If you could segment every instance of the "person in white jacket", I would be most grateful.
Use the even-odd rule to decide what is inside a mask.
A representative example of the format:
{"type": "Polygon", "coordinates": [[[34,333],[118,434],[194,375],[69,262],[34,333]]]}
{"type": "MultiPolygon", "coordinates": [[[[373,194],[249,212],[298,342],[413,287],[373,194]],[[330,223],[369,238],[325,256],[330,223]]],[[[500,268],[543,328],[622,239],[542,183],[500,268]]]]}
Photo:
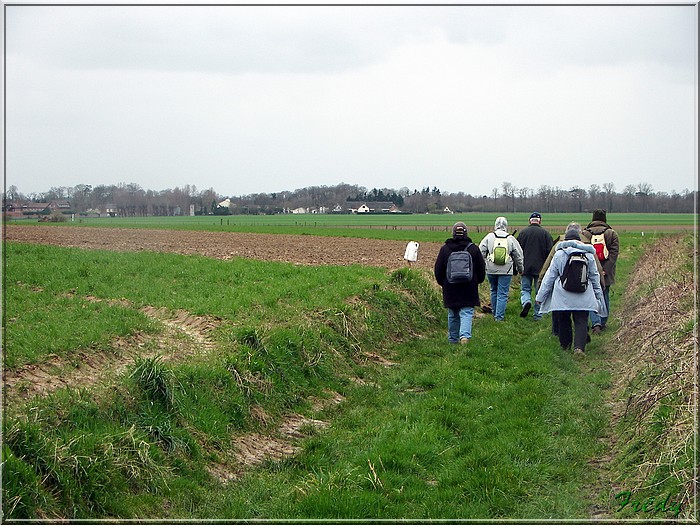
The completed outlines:
{"type": "Polygon", "coordinates": [[[552,312],[553,316],[558,316],[558,337],[562,349],[569,349],[573,341],[575,354],[583,355],[588,335],[588,320],[589,312],[593,311],[603,316],[607,313],[600,281],[600,275],[596,263],[594,246],[581,242],[581,226],[577,223],[570,223],[567,227],[564,240],[558,244],[550,265],[545,274],[535,299],[542,313],[552,312]],[[575,292],[564,289],[561,278],[564,273],[569,257],[575,253],[584,253],[587,261],[587,274],[588,284],[584,292],[575,292]]]}
{"type": "Polygon", "coordinates": [[[506,217],[497,217],[494,230],[484,237],[479,246],[481,252],[486,262],[486,272],[490,287],[492,312],[496,321],[504,321],[511,282],[513,275],[524,272],[524,258],[522,249],[515,237],[507,232],[508,224],[506,217]]]}

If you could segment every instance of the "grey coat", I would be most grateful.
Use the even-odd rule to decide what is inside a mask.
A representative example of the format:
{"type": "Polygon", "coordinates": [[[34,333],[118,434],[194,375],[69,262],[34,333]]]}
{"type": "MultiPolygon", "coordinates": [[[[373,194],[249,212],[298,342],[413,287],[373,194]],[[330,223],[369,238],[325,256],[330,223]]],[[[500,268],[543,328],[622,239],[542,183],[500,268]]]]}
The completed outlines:
{"type": "Polygon", "coordinates": [[[536,303],[541,303],[540,312],[545,313],[555,311],[595,311],[602,316],[607,316],[607,310],[604,302],[598,269],[595,258],[595,249],[592,245],[573,240],[566,240],[558,244],[550,265],[541,283],[536,298],[536,303]],[[589,285],[584,293],[571,292],[564,289],[560,279],[570,254],[576,252],[584,252],[588,261],[588,279],[589,285]]]}

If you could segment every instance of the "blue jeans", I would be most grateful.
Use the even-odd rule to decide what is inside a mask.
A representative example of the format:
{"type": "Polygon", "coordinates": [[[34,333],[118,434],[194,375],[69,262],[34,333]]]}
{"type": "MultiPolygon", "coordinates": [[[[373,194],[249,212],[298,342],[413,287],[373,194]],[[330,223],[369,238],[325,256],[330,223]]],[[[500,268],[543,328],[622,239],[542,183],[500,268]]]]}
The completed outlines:
{"type": "Polygon", "coordinates": [[[448,342],[455,343],[459,342],[460,338],[466,338],[470,339],[472,335],[472,323],[474,312],[474,307],[464,307],[460,308],[448,308],[448,342]]]}
{"type": "Polygon", "coordinates": [[[488,279],[490,284],[491,302],[494,318],[500,321],[504,320],[509,293],[512,275],[507,275],[487,274],[488,279]]]}
{"type": "MultiPolygon", "coordinates": [[[[591,311],[590,313],[591,327],[600,325],[603,329],[606,325],[608,317],[601,317],[597,312],[591,311]]],[[[609,301],[609,293],[610,287],[606,285],[603,289],[604,302],[606,306],[609,315],[610,310],[609,301]]]]}
{"type": "Polygon", "coordinates": [[[521,294],[520,298],[522,307],[528,302],[534,305],[534,319],[539,320],[543,316],[539,313],[540,307],[532,299],[532,290],[534,289],[536,294],[538,287],[538,275],[521,275],[521,294]]]}

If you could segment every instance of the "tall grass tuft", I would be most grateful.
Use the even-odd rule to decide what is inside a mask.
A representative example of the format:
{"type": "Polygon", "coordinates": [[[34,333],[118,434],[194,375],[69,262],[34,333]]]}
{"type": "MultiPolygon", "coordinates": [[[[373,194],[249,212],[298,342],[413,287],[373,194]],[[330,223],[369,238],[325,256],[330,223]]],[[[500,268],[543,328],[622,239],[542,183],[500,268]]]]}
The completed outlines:
{"type": "Polygon", "coordinates": [[[157,493],[167,487],[166,480],[170,471],[151,442],[133,426],[124,430],[104,427],[98,432],[90,432],[83,429],[47,426],[42,420],[43,410],[39,407],[33,419],[14,422],[6,431],[3,452],[5,463],[3,491],[10,505],[5,507],[5,517],[34,519],[46,516],[77,518],[118,515],[128,512],[123,498],[115,498],[114,493],[127,493],[134,490],[157,493]]]}
{"type": "Polygon", "coordinates": [[[175,405],[175,390],[177,386],[177,382],[174,373],[163,364],[161,355],[151,358],[136,358],[134,368],[130,376],[136,383],[150,400],[156,402],[160,403],[168,410],[173,409],[175,405]]]}

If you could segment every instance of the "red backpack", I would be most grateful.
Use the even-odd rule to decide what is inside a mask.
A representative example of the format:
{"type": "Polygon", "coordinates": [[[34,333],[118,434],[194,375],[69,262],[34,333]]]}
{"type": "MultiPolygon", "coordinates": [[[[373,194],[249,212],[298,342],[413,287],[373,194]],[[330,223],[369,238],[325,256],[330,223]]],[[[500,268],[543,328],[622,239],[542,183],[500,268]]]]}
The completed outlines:
{"type": "Polygon", "coordinates": [[[602,232],[594,235],[592,231],[588,230],[591,234],[591,243],[595,249],[597,257],[601,261],[607,260],[609,256],[609,252],[606,243],[604,234],[608,227],[602,232]]]}

